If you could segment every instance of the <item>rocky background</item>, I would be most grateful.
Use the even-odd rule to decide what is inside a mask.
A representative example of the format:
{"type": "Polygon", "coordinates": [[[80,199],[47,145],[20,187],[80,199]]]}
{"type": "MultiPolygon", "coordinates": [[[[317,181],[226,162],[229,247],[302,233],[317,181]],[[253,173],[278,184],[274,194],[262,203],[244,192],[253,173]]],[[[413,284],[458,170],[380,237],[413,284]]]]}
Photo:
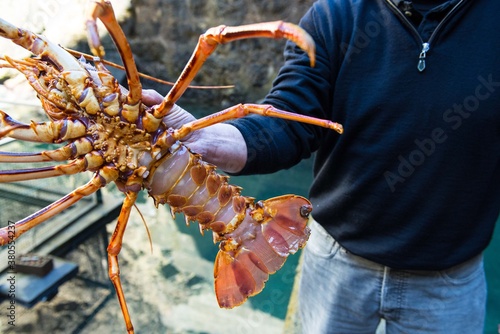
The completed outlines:
{"type": "MultiPolygon", "coordinates": [[[[163,79],[173,81],[179,74],[195,48],[199,35],[211,27],[221,25],[239,25],[258,22],[281,20],[297,23],[313,1],[309,0],[276,1],[260,0],[189,0],[185,1],[165,0],[133,0],[129,16],[124,25],[139,68],[142,71],[163,79]]],[[[215,53],[211,55],[196,78],[194,84],[201,85],[234,85],[234,89],[208,90],[187,90],[184,101],[190,104],[203,104],[226,107],[241,102],[254,102],[263,97],[269,89],[278,69],[283,62],[282,54],[284,45],[284,40],[252,39],[253,40],[237,41],[219,47],[215,53]]],[[[165,88],[158,88],[165,93],[165,88]]]]}

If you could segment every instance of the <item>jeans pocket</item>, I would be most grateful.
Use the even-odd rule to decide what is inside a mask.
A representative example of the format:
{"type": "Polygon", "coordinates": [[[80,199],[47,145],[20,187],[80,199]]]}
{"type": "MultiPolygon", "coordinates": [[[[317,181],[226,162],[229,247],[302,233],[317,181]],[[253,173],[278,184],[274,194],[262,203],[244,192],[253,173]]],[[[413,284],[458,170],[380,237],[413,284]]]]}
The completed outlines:
{"type": "Polygon", "coordinates": [[[448,282],[452,284],[461,284],[466,283],[472,280],[484,272],[483,265],[483,259],[481,254],[463,263],[441,271],[440,272],[441,277],[448,282]]]}
{"type": "Polygon", "coordinates": [[[340,250],[340,246],[334,239],[323,227],[313,220],[310,227],[311,229],[311,234],[307,243],[307,247],[308,251],[317,256],[325,258],[330,258],[334,256],[340,250]]]}

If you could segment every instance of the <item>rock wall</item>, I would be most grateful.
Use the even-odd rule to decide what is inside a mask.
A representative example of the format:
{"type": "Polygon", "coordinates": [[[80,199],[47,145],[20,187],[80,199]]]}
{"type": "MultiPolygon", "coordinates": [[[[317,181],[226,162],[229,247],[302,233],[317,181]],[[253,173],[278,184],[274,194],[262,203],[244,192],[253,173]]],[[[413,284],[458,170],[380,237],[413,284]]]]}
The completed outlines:
{"type": "MultiPolygon", "coordinates": [[[[265,21],[284,20],[297,23],[313,2],[313,0],[293,0],[289,1],[277,0],[188,0],[184,1],[172,0],[132,0],[129,19],[124,24],[140,71],[147,73],[162,79],[174,81],[180,73],[193,51],[199,36],[209,28],[223,24],[228,25],[238,25],[265,21]]],[[[283,61],[282,54],[285,42],[281,40],[254,39],[243,41],[239,41],[221,46],[209,58],[193,83],[197,85],[235,85],[233,89],[201,90],[188,89],[180,103],[225,107],[241,102],[254,102],[263,97],[269,89],[276,74],[283,61]]],[[[146,81],[144,86],[150,86],[164,93],[169,89],[146,81]]]]}

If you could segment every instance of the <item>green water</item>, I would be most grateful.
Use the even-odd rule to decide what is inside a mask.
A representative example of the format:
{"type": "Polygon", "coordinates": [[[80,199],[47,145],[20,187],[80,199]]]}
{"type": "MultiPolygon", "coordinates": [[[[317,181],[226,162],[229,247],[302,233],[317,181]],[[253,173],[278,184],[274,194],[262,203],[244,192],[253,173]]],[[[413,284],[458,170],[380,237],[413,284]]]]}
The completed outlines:
{"type": "Polygon", "coordinates": [[[497,223],[496,230],[491,243],[485,253],[485,268],[488,285],[487,318],[486,316],[485,334],[496,334],[500,333],[500,257],[500,217],[497,223]]]}
{"type": "MultiPolygon", "coordinates": [[[[254,197],[259,200],[290,193],[307,196],[308,186],[312,180],[312,160],[306,160],[289,170],[281,171],[271,175],[245,176],[231,177],[230,183],[243,187],[242,195],[254,197]]],[[[286,315],[287,307],[299,256],[297,254],[289,257],[283,268],[275,274],[271,276],[264,289],[260,294],[249,299],[253,307],[283,319],[286,315]]],[[[498,327],[500,323],[500,227],[498,227],[491,243],[485,254],[485,267],[488,284],[487,316],[484,334],[499,334],[498,327]]],[[[217,249],[213,244],[210,236],[200,237],[199,235],[194,238],[202,255],[210,261],[214,260],[217,249]]],[[[183,224],[183,218],[177,218],[183,232],[193,234],[199,234],[195,226],[187,227],[183,224]]],[[[500,217],[497,225],[500,226],[500,217]]]]}

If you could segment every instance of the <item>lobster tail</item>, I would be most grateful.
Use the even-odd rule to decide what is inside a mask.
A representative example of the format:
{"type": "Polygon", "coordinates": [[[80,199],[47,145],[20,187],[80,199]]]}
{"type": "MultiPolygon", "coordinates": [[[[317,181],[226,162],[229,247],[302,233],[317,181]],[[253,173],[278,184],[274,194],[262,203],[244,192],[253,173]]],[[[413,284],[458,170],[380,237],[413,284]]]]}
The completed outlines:
{"type": "Polygon", "coordinates": [[[263,288],[270,275],[274,273],[282,267],[288,255],[294,253],[305,245],[310,233],[307,223],[309,214],[312,208],[308,200],[300,196],[286,195],[259,202],[253,207],[248,207],[246,216],[238,228],[231,233],[221,236],[220,250],[217,255],[214,268],[215,290],[218,302],[221,307],[230,308],[240,305],[249,297],[258,294],[263,288]]]}
{"type": "Polygon", "coordinates": [[[228,177],[218,174],[212,165],[207,164],[182,144],[175,144],[156,164],[148,178],[148,191],[157,204],[170,204],[173,213],[180,212],[184,214],[187,221],[197,221],[202,232],[209,229],[213,231],[215,242],[220,242],[220,248],[214,265],[215,290],[219,305],[226,308],[232,308],[242,304],[249,297],[259,293],[263,288],[270,275],[280,269],[288,256],[304,246],[310,233],[307,223],[312,207],[310,202],[302,196],[286,195],[257,202],[252,198],[240,195],[241,188],[227,183],[228,177]]]}

